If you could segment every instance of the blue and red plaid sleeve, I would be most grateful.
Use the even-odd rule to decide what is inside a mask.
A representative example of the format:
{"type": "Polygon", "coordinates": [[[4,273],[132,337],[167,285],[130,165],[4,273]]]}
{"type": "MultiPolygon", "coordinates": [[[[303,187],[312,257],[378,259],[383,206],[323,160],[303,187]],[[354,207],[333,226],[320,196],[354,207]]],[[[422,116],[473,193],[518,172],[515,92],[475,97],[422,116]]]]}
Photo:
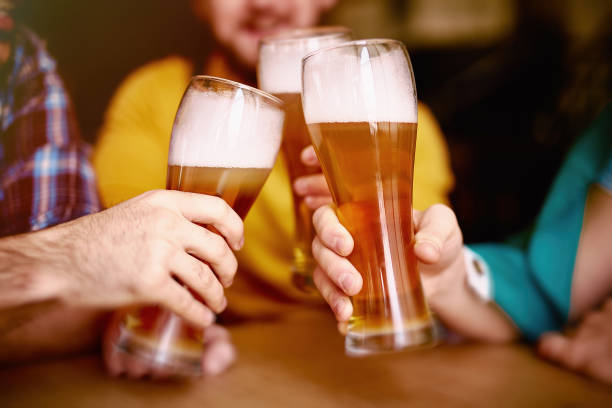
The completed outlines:
{"type": "Polygon", "coordinates": [[[100,210],[94,174],[89,162],[89,148],[81,141],[71,103],[56,69],[54,60],[48,55],[43,44],[29,31],[23,29],[18,33],[14,53],[12,71],[1,94],[2,110],[0,165],[0,236],[8,235],[37,230],[100,210]]]}

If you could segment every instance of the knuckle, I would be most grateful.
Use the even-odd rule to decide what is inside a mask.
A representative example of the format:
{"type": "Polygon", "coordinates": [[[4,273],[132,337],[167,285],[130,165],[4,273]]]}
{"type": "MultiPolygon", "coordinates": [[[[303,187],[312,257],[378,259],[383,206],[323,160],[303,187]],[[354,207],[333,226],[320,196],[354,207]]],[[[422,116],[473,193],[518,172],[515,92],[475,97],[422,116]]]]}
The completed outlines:
{"type": "Polygon", "coordinates": [[[215,277],[214,279],[213,274],[209,267],[199,261],[199,265],[196,267],[196,271],[200,284],[203,289],[208,289],[214,285],[215,277]]]}
{"type": "Polygon", "coordinates": [[[228,273],[228,278],[233,279],[237,272],[238,266],[238,262],[235,256],[232,254],[233,255],[229,258],[228,273]]]}
{"type": "Polygon", "coordinates": [[[334,256],[334,259],[331,260],[328,269],[328,276],[338,278],[343,274],[345,270],[345,266],[343,260],[338,258],[334,256]]]}
{"type": "Polygon", "coordinates": [[[220,220],[226,219],[230,214],[231,209],[227,203],[222,199],[218,197],[212,197],[213,199],[212,204],[213,202],[214,212],[220,220]]]}
{"type": "Polygon", "coordinates": [[[155,233],[167,235],[168,231],[173,231],[179,223],[179,217],[174,213],[168,209],[156,207],[150,211],[150,219],[151,217],[150,225],[152,225],[155,233]]]}
{"type": "Polygon", "coordinates": [[[141,195],[142,199],[147,202],[153,204],[160,204],[165,198],[167,194],[166,190],[157,189],[155,190],[151,190],[146,192],[141,195]]]}
{"type": "Polygon", "coordinates": [[[219,261],[227,257],[231,251],[229,249],[224,239],[219,236],[214,234],[209,244],[209,248],[210,254],[213,260],[219,261]]]}

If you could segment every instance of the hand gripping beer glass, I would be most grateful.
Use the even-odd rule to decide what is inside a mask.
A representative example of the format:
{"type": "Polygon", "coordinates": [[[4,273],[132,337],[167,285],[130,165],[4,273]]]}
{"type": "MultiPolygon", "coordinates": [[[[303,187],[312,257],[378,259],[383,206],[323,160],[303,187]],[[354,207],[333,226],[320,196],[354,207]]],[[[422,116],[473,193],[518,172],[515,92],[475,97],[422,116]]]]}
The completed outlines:
{"type": "MultiPolygon", "coordinates": [[[[314,28],[291,30],[264,38],[260,43],[257,71],[259,88],[274,95],[283,100],[286,113],[282,149],[289,173],[291,184],[299,177],[318,172],[316,168],[305,166],[302,162],[300,156],[302,150],[311,144],[303,114],[301,96],[302,85],[301,68],[302,59],[306,54],[324,47],[346,42],[352,38],[350,29],[342,27],[316,27],[314,28]]],[[[300,197],[293,193],[294,218],[296,225],[293,255],[292,280],[295,286],[306,292],[313,288],[312,273],[316,264],[311,254],[311,244],[314,237],[314,231],[312,223],[312,211],[308,208],[300,197]]]]}
{"type": "Polygon", "coordinates": [[[340,221],[352,235],[355,245],[349,259],[363,277],[363,289],[352,299],[354,312],[349,322],[345,344],[348,355],[360,355],[426,345],[435,343],[434,325],[423,292],[414,251],[414,229],[412,217],[412,191],[417,122],[417,101],[412,68],[406,49],[400,42],[391,40],[362,40],[326,48],[310,54],[303,59],[303,102],[304,114],[316,152],[331,190],[340,221]]]}
{"type": "MultiPolygon", "coordinates": [[[[207,76],[195,76],[183,96],[174,122],[168,157],[167,189],[220,196],[244,219],[272,168],[280,147],[284,114],[281,101],[269,94],[235,82],[207,76]]],[[[158,367],[176,375],[198,375],[201,371],[201,364],[203,349],[203,331],[192,327],[172,312],[155,306],[147,306],[129,311],[120,326],[120,333],[116,346],[122,351],[146,360],[154,367],[158,367]]]]}

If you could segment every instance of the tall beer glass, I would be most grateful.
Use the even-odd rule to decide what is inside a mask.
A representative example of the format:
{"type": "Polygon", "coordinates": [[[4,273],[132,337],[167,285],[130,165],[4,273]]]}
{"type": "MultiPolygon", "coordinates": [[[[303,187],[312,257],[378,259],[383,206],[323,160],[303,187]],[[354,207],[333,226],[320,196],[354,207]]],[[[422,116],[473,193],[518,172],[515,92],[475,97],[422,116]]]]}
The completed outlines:
{"type": "Polygon", "coordinates": [[[349,322],[345,348],[349,354],[366,354],[424,345],[435,342],[435,335],[432,320],[423,292],[414,251],[414,229],[412,217],[412,190],[417,121],[417,101],[412,68],[406,49],[400,42],[391,40],[362,40],[323,49],[310,54],[303,59],[303,104],[305,119],[320,162],[331,190],[340,220],[354,238],[355,246],[349,259],[363,277],[363,289],[353,299],[354,313],[349,322]]]}
{"type": "MultiPolygon", "coordinates": [[[[272,168],[280,147],[284,114],[281,101],[269,94],[235,82],[207,76],[196,76],[191,81],[183,97],[174,122],[168,157],[167,189],[185,191],[220,196],[244,219],[263,185],[272,168]]],[[[115,345],[121,350],[146,360],[153,366],[177,375],[196,375],[200,373],[203,348],[203,331],[193,327],[171,312],[156,306],[134,308],[128,312],[120,327],[120,336],[115,345]]]]}
{"type": "MultiPolygon", "coordinates": [[[[283,100],[286,113],[282,149],[287,165],[291,182],[300,177],[318,172],[317,168],[307,167],[301,162],[300,152],[311,143],[304,120],[301,99],[301,61],[306,54],[324,47],[349,41],[351,37],[350,29],[343,27],[316,27],[314,28],[292,30],[264,38],[260,43],[257,72],[259,88],[274,95],[283,100]]],[[[300,197],[293,193],[293,203],[296,227],[293,254],[292,281],[300,289],[308,291],[313,288],[312,273],[316,264],[311,254],[311,244],[314,237],[314,231],[312,223],[312,211],[308,208],[300,197]]]]}

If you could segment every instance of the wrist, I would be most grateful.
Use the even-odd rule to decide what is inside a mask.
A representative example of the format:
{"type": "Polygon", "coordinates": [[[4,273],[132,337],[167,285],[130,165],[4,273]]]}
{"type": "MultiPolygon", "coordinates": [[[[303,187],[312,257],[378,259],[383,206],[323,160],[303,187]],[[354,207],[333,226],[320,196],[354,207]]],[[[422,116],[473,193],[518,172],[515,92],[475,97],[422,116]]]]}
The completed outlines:
{"type": "Polygon", "coordinates": [[[31,294],[37,301],[54,300],[65,301],[70,288],[69,269],[72,263],[71,260],[72,255],[70,250],[63,244],[67,238],[65,232],[61,227],[54,227],[24,236],[28,239],[28,247],[31,248],[31,266],[28,272],[31,276],[32,286],[31,294]]]}
{"type": "Polygon", "coordinates": [[[469,248],[464,248],[458,258],[445,273],[447,277],[454,277],[454,279],[449,279],[443,290],[438,290],[430,299],[431,308],[450,329],[468,338],[496,342],[508,341],[516,338],[518,332],[512,322],[507,317],[492,301],[492,293],[490,281],[486,284],[480,283],[481,288],[475,287],[474,281],[470,282],[468,269],[473,261],[469,248]],[[487,290],[482,290],[483,286],[487,290]]]}
{"type": "Polygon", "coordinates": [[[434,289],[429,294],[428,301],[434,311],[439,314],[443,314],[444,310],[455,309],[465,302],[465,300],[473,296],[469,289],[466,279],[464,251],[461,251],[459,255],[453,262],[443,273],[444,277],[440,276],[434,289]]]}

